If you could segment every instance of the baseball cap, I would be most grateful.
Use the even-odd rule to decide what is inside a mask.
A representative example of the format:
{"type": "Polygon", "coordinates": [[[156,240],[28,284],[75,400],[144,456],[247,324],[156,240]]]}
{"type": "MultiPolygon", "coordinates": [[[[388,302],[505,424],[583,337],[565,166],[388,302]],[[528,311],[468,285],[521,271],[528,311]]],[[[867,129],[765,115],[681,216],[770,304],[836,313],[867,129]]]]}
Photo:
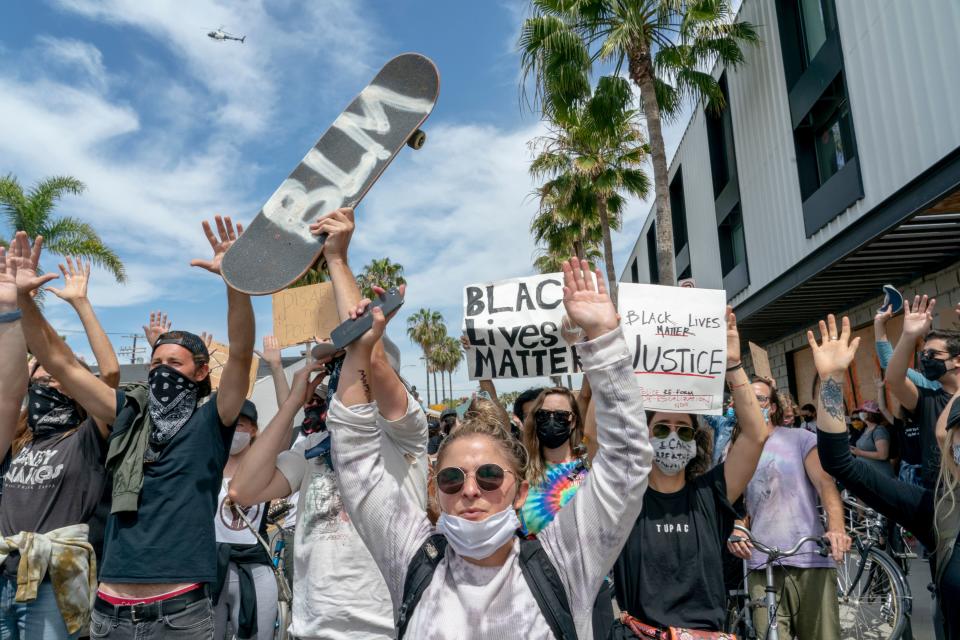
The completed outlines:
{"type": "Polygon", "coordinates": [[[251,420],[256,425],[258,421],[258,415],[256,407],[254,403],[249,400],[245,400],[240,411],[240,416],[244,416],[251,420]]]}

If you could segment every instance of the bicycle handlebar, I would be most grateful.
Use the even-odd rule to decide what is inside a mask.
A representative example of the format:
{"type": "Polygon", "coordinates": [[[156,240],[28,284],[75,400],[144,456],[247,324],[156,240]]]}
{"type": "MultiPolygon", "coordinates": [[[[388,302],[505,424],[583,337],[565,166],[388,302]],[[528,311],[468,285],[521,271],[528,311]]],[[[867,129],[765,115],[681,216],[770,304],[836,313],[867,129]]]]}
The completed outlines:
{"type": "MultiPolygon", "coordinates": [[[[800,553],[801,547],[809,542],[814,542],[820,547],[819,552],[822,555],[826,555],[826,551],[829,546],[829,542],[826,538],[815,536],[805,536],[798,541],[795,546],[790,549],[785,551],[781,550],[777,547],[770,547],[757,540],[747,528],[741,525],[734,525],[734,529],[745,534],[747,540],[759,551],[767,555],[769,561],[794,556],[800,553]]],[[[738,538],[737,542],[744,540],[738,536],[731,536],[731,538],[738,538]]]]}

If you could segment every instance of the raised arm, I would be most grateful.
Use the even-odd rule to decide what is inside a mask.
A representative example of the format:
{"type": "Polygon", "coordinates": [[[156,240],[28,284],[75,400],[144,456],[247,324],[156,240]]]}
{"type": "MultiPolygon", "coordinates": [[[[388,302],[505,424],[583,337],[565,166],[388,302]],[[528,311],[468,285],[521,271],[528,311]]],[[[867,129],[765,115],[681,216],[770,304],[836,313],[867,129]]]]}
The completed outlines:
{"type": "MultiPolygon", "coordinates": [[[[222,373],[216,399],[218,413],[222,424],[233,425],[236,421],[248,392],[250,383],[250,369],[252,364],[255,335],[255,321],[250,297],[227,286],[229,357],[222,373]]],[[[192,260],[191,264],[221,276],[222,257],[243,230],[243,226],[237,223],[236,230],[230,217],[215,216],[217,236],[213,232],[209,222],[203,221],[203,229],[214,254],[212,260],[192,260]]]]}
{"type": "Polygon", "coordinates": [[[891,427],[895,424],[896,417],[894,415],[888,408],[886,400],[886,386],[882,377],[880,378],[876,378],[874,382],[875,384],[878,406],[882,415],[890,423],[891,427]]]}
{"type": "Polygon", "coordinates": [[[0,246],[0,460],[5,456],[14,438],[23,399],[27,392],[28,382],[28,372],[26,346],[21,328],[20,313],[18,308],[16,279],[12,269],[7,269],[6,250],[0,246]]]}
{"type": "Polygon", "coordinates": [[[80,404],[91,416],[105,424],[113,424],[117,411],[115,390],[92,374],[80,364],[72,350],[68,347],[46,320],[33,300],[32,292],[47,282],[57,278],[56,274],[36,275],[42,248],[42,237],[38,237],[32,246],[24,232],[18,232],[8,254],[7,269],[14,268],[17,286],[18,304],[23,315],[21,324],[28,348],[49,373],[59,381],[64,392],[80,404]]]}
{"type": "MultiPolygon", "coordinates": [[[[323,250],[334,291],[339,316],[341,322],[356,316],[362,298],[360,289],[348,263],[348,251],[354,228],[354,212],[352,208],[341,208],[322,217],[310,227],[314,235],[327,234],[323,250]]],[[[390,365],[380,340],[374,345],[367,373],[370,382],[378,387],[378,411],[388,421],[397,420],[406,414],[408,405],[407,391],[397,374],[390,365]]]]}
{"type": "Polygon", "coordinates": [[[726,310],[727,334],[727,366],[726,380],[731,390],[733,397],[741,432],[737,440],[731,447],[724,465],[724,473],[728,500],[733,503],[742,495],[755,471],[768,436],[768,431],[758,402],[749,379],[741,363],[741,352],[739,335],[735,315],[729,305],[726,310]]]}
{"type": "Polygon", "coordinates": [[[904,299],[904,316],[902,332],[886,372],[885,380],[901,404],[909,411],[915,410],[920,396],[915,385],[907,376],[910,362],[913,357],[917,340],[926,335],[931,330],[936,300],[916,296],[912,307],[909,300],[904,299]]]}
{"type": "Polygon", "coordinates": [[[932,529],[932,494],[924,495],[923,489],[886,476],[866,462],[855,458],[850,452],[846,425],[844,419],[843,390],[847,370],[855,356],[860,338],[850,339],[850,325],[848,317],[843,317],[839,332],[834,315],[829,315],[827,322],[819,321],[821,339],[819,344],[810,330],[807,335],[821,383],[818,401],[818,441],[817,452],[822,469],[838,480],[857,497],[873,508],[908,528],[917,535],[925,545],[933,542],[932,529]]]}
{"type": "Polygon", "coordinates": [[[261,359],[268,364],[273,382],[278,405],[283,405],[291,392],[282,363],[281,350],[276,339],[272,336],[265,336],[263,339],[263,350],[256,352],[261,359]]]}
{"type": "Polygon", "coordinates": [[[161,335],[170,331],[173,325],[169,320],[167,314],[160,311],[150,313],[148,324],[143,326],[144,334],[149,346],[153,346],[161,335]]]}
{"type": "MultiPolygon", "coordinates": [[[[893,348],[887,336],[886,329],[886,324],[892,316],[892,311],[888,307],[877,312],[874,319],[875,348],[881,369],[886,370],[893,355],[893,348]]],[[[906,374],[910,381],[918,388],[939,389],[939,383],[927,379],[918,371],[909,367],[906,374]]]]}
{"type": "Polygon", "coordinates": [[[120,365],[112,345],[97,317],[87,295],[91,266],[89,262],[84,263],[80,258],[73,259],[67,255],[65,265],[60,263],[59,268],[64,278],[64,288],[46,287],[49,291],[72,306],[80,319],[98,367],[100,379],[113,389],[118,388],[120,380],[120,365]]]}
{"type": "Polygon", "coordinates": [[[305,402],[309,376],[321,366],[313,363],[303,367],[294,375],[293,384],[287,397],[265,429],[261,431],[250,447],[239,467],[235,471],[229,486],[229,495],[232,501],[241,505],[247,506],[289,496],[292,489],[286,478],[276,466],[278,456],[290,447],[290,436],[295,416],[305,402]]]}

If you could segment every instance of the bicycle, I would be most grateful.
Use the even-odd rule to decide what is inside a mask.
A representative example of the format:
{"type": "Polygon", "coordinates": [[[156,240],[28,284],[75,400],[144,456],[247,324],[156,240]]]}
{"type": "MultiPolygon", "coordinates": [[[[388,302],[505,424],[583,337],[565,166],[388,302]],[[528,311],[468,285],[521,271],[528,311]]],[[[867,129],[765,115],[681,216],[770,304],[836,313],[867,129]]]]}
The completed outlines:
{"type": "Polygon", "coordinates": [[[900,525],[895,523],[891,527],[888,519],[844,492],[843,502],[846,510],[845,518],[847,522],[847,528],[850,533],[856,532],[865,540],[869,540],[894,560],[904,577],[909,575],[911,560],[916,559],[918,555],[907,541],[908,536],[904,528],[900,525]]]}
{"type": "Polygon", "coordinates": [[[271,559],[271,567],[275,576],[278,592],[278,605],[277,618],[274,624],[274,640],[290,640],[291,637],[288,630],[291,622],[291,612],[293,595],[284,571],[283,558],[284,541],[282,536],[275,542],[273,550],[271,544],[264,540],[242,509],[235,510],[271,559]]]}

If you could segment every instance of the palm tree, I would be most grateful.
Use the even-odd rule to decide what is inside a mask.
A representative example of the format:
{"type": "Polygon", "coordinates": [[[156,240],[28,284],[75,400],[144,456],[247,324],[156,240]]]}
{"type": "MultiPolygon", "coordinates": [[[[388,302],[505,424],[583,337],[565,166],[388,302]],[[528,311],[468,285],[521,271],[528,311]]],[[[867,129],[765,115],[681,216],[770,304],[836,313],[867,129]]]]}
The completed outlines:
{"type": "MultiPolygon", "coordinates": [[[[426,373],[427,395],[427,404],[430,405],[430,353],[437,341],[436,339],[439,332],[437,327],[443,327],[445,333],[442,314],[432,310],[422,308],[407,318],[407,333],[410,340],[422,349],[426,373]]],[[[436,394],[436,387],[434,383],[434,391],[436,394]]]]}
{"type": "Polygon", "coordinates": [[[537,178],[551,177],[573,183],[576,201],[572,204],[597,221],[602,235],[604,258],[611,297],[617,303],[617,279],[614,262],[611,230],[619,230],[622,222],[622,211],[626,203],[623,193],[641,198],[646,197],[649,186],[647,177],[642,168],[647,148],[641,132],[636,111],[630,107],[632,96],[629,84],[625,79],[615,76],[605,76],[600,79],[594,93],[581,106],[568,112],[561,123],[552,127],[549,134],[538,139],[535,145],[544,150],[533,161],[530,171],[537,178]]]}
{"type": "Polygon", "coordinates": [[[715,109],[724,108],[724,99],[718,83],[709,70],[717,62],[733,69],[744,61],[742,45],[759,43],[756,27],[748,22],[734,20],[729,0],[533,0],[534,14],[524,22],[520,40],[524,77],[533,76],[536,88],[535,97],[546,115],[562,121],[577,104],[588,100],[590,65],[595,60],[614,61],[617,76],[625,63],[630,78],[639,90],[646,123],[654,175],[656,200],[657,256],[661,284],[675,284],[673,236],[666,155],[660,119],[676,117],[687,100],[702,100],[715,109]]]}
{"type": "Polygon", "coordinates": [[[321,283],[327,281],[327,273],[324,265],[319,263],[308,269],[305,274],[287,288],[294,288],[312,285],[321,283]]]}
{"type": "Polygon", "coordinates": [[[25,231],[29,237],[43,236],[45,249],[57,254],[83,257],[111,272],[118,283],[126,282],[125,267],[116,253],[104,243],[91,225],[75,217],[53,215],[53,208],[64,194],[80,195],[85,189],[85,185],[77,179],[69,176],[56,176],[47,178],[37,183],[25,193],[18,181],[11,173],[0,179],[0,209],[5,217],[11,231],[25,231]]]}
{"type": "Polygon", "coordinates": [[[403,274],[403,265],[392,263],[388,256],[382,259],[373,259],[357,277],[357,282],[361,289],[363,296],[372,299],[374,295],[373,286],[378,286],[385,289],[395,288],[406,283],[403,274]]]}
{"type": "MultiPolygon", "coordinates": [[[[460,341],[452,336],[444,336],[431,353],[431,358],[434,364],[435,369],[441,372],[441,381],[443,381],[443,373],[447,374],[449,383],[448,388],[451,399],[453,395],[452,390],[452,374],[459,366],[464,357],[460,341]]],[[[444,401],[446,400],[446,394],[443,395],[444,401]]]]}

